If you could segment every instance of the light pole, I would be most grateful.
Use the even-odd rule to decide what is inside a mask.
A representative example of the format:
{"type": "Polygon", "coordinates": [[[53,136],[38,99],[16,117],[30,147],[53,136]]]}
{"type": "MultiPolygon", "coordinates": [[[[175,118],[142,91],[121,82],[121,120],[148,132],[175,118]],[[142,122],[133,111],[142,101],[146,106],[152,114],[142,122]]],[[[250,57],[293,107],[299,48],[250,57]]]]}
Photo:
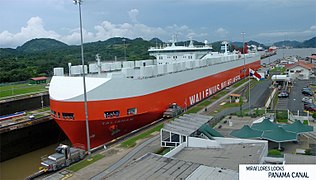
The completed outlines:
{"type": "Polygon", "coordinates": [[[91,152],[90,147],[90,138],[89,129],[88,114],[87,97],[86,87],[85,76],[84,60],[83,49],[83,39],[82,26],[81,9],[81,0],[73,0],[74,4],[76,5],[78,4],[79,9],[80,27],[81,45],[81,58],[82,64],[83,80],[84,98],[84,104],[85,114],[86,130],[87,142],[87,146],[88,156],[90,157],[91,152]]]}
{"type": "Polygon", "coordinates": [[[122,40],[124,43],[124,61],[126,61],[126,39],[122,39],[122,40]]]}
{"type": "Polygon", "coordinates": [[[242,38],[243,42],[242,49],[243,53],[242,51],[244,59],[244,70],[243,68],[244,75],[244,80],[246,77],[245,73],[246,75],[245,61],[245,57],[244,44],[244,38],[245,32],[240,33],[242,34],[242,38]]]}
{"type": "MultiPolygon", "coordinates": [[[[245,63],[246,59],[245,50],[245,46],[244,37],[246,33],[244,32],[240,33],[242,34],[243,42],[243,48],[244,64],[244,76],[246,80],[245,72],[246,74],[245,63]]],[[[249,110],[249,114],[251,110],[250,93],[250,74],[248,76],[248,98],[249,110]]],[[[250,73],[250,71],[248,72],[250,73]]]]}

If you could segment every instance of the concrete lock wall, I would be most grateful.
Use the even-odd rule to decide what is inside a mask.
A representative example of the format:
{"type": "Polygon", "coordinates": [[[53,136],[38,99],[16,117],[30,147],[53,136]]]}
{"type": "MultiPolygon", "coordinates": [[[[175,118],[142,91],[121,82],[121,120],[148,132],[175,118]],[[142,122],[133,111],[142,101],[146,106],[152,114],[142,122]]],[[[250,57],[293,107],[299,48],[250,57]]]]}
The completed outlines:
{"type": "Polygon", "coordinates": [[[0,158],[0,162],[19,156],[24,154],[44,147],[49,145],[63,141],[66,137],[55,121],[51,119],[43,122],[22,128],[11,130],[7,132],[0,133],[0,147],[1,151],[0,158]]]}
{"type": "Polygon", "coordinates": [[[49,102],[49,96],[50,95],[46,94],[42,96],[40,95],[38,95],[30,97],[23,98],[16,100],[10,101],[4,101],[0,103],[0,115],[4,115],[11,114],[17,112],[29,110],[37,109],[42,107],[42,98],[43,100],[43,106],[45,107],[50,105],[49,102]]]}

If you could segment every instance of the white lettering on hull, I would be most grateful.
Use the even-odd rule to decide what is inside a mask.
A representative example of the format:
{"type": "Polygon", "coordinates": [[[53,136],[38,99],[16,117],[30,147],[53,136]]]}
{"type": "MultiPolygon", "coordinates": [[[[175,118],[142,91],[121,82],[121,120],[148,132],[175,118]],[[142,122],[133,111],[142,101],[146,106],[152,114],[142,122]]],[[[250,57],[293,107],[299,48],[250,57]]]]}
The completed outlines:
{"type": "Polygon", "coordinates": [[[229,86],[234,83],[240,80],[241,79],[240,75],[238,75],[234,77],[220,83],[206,89],[198,92],[195,94],[189,97],[190,103],[190,105],[192,105],[210,96],[228,86],[229,86]]]}

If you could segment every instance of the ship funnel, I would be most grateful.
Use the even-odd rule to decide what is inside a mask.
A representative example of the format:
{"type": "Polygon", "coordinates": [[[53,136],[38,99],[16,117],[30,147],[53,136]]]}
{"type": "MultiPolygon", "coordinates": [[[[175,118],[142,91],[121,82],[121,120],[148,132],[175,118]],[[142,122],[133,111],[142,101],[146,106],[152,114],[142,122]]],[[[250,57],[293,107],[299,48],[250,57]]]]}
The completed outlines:
{"type": "Polygon", "coordinates": [[[228,42],[226,41],[224,41],[220,44],[224,45],[224,54],[227,54],[228,52],[228,42]]]}
{"type": "Polygon", "coordinates": [[[206,40],[204,41],[205,47],[206,47],[208,43],[208,41],[206,40]]]}

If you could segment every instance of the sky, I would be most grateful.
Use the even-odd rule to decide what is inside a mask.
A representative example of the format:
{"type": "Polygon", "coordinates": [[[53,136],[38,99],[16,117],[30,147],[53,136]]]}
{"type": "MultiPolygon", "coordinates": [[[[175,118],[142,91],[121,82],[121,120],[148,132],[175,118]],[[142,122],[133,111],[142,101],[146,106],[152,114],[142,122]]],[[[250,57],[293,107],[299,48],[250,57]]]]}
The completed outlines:
{"type": "MultiPolygon", "coordinates": [[[[83,0],[81,4],[84,42],[103,41],[113,37],[124,37],[133,39],[139,37],[148,40],[156,37],[168,43],[175,35],[179,41],[187,40],[191,38],[195,40],[212,42],[221,40],[236,41],[243,41],[242,32],[245,32],[244,41],[254,40],[266,44],[271,44],[278,41],[289,40],[303,41],[316,36],[316,0],[83,0]]],[[[34,38],[53,38],[70,45],[80,44],[79,18],[79,6],[74,4],[72,0],[0,0],[0,48],[15,48],[34,38]]]]}

